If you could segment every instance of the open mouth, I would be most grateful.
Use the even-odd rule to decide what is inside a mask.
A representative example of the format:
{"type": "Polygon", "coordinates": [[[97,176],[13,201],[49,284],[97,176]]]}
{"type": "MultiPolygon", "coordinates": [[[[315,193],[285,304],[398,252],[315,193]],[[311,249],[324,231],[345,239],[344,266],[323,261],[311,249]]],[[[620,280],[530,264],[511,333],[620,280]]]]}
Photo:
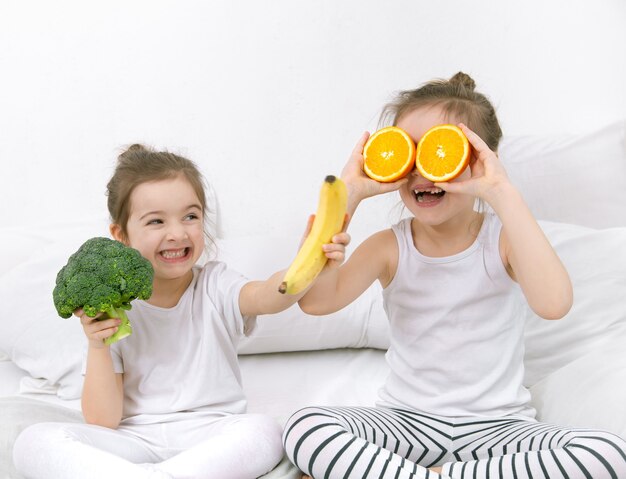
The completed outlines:
{"type": "Polygon", "coordinates": [[[415,197],[417,202],[421,204],[432,204],[439,201],[445,195],[445,191],[439,188],[433,187],[429,187],[425,188],[419,188],[412,191],[415,197]]]}
{"type": "Polygon", "coordinates": [[[190,253],[190,248],[186,247],[184,248],[178,249],[164,250],[160,252],[161,257],[167,261],[177,261],[182,259],[186,259],[190,253]]]}

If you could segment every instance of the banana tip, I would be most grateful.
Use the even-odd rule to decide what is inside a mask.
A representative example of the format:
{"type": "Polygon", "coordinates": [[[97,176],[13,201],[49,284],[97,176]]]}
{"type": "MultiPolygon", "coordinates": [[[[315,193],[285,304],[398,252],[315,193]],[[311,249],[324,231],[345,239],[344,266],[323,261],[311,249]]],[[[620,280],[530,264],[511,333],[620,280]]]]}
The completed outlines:
{"type": "Polygon", "coordinates": [[[332,175],[329,175],[325,177],[325,182],[333,184],[336,180],[336,176],[332,175]]]}
{"type": "Polygon", "coordinates": [[[285,294],[287,290],[287,284],[284,280],[280,285],[278,289],[278,290],[281,294],[285,294]]]}

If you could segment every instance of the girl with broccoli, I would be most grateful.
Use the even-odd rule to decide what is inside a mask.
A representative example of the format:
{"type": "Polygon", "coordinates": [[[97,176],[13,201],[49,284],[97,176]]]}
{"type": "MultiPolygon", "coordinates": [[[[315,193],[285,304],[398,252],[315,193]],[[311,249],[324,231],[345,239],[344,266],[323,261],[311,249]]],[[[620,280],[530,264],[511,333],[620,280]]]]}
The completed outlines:
{"type": "MultiPolygon", "coordinates": [[[[134,333],[110,346],[103,341],[116,333],[121,324],[118,318],[97,320],[77,310],[88,341],[82,402],[85,424],[41,423],[27,428],[15,443],[14,458],[17,469],[27,477],[52,479],[93,478],[255,478],[271,470],[282,459],[281,428],[271,417],[247,413],[237,356],[237,338],[253,331],[256,316],[285,310],[302,295],[284,295],[277,292],[284,272],[277,272],[265,281],[249,281],[219,261],[209,261],[203,266],[196,265],[205,249],[205,219],[207,208],[202,176],[193,162],[168,152],[156,152],[134,144],[119,157],[115,172],[108,184],[108,207],[112,221],[110,231],[113,238],[139,251],[152,265],[154,272],[152,295],[146,301],[136,300],[128,314],[134,333]]],[[[325,248],[330,263],[342,262],[348,237],[344,232],[325,248]]]]}
{"type": "MultiPolygon", "coordinates": [[[[390,371],[375,407],[309,407],[295,413],[285,426],[284,443],[288,457],[305,473],[316,478],[475,478],[585,478],[602,479],[626,477],[626,441],[608,432],[537,423],[528,390],[523,384],[523,355],[524,299],[538,316],[555,321],[566,315],[572,303],[572,287],[568,274],[495,154],[502,133],[493,107],[485,96],[475,91],[474,81],[460,71],[449,80],[438,80],[400,94],[386,110],[395,125],[406,130],[416,142],[432,127],[446,123],[458,123],[474,149],[468,169],[449,183],[432,183],[415,170],[394,184],[409,215],[399,223],[366,239],[340,268],[333,269],[312,287],[299,303],[309,314],[326,314],[340,309],[361,295],[373,281],[380,281],[390,326],[390,347],[386,356],[390,371]],[[486,202],[494,211],[484,211],[486,202]]],[[[349,192],[349,214],[361,200],[391,188],[369,179],[363,172],[364,136],[357,145],[342,175],[349,192]]]]}

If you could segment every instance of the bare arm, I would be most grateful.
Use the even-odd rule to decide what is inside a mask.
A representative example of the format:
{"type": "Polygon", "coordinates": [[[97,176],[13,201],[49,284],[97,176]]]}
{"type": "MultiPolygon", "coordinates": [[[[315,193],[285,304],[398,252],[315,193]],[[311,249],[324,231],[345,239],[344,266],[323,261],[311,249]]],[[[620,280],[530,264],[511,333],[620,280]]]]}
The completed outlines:
{"type": "Polygon", "coordinates": [[[286,309],[300,299],[304,292],[296,295],[279,294],[279,288],[286,269],[275,273],[266,280],[262,281],[251,281],[245,284],[240,292],[239,303],[240,311],[243,316],[252,316],[276,313],[286,309]]]}
{"type": "MultiPolygon", "coordinates": [[[[276,313],[284,310],[294,304],[305,294],[307,290],[297,294],[285,294],[279,293],[279,287],[284,277],[286,269],[275,273],[266,280],[262,281],[250,281],[243,286],[239,299],[240,310],[243,316],[251,316],[276,313]]],[[[328,260],[324,268],[314,283],[318,281],[344,261],[345,255],[345,248],[351,239],[347,233],[341,232],[334,236],[331,243],[322,246],[328,260]]],[[[304,237],[309,234],[314,218],[313,214],[309,219],[304,237]]]]}
{"type": "Polygon", "coordinates": [[[316,281],[299,303],[302,310],[309,314],[320,315],[332,313],[348,305],[362,294],[375,280],[379,280],[384,287],[390,282],[397,268],[398,247],[392,230],[384,230],[373,235],[363,242],[354,252],[345,264],[332,270],[316,281]]]}
{"type": "Polygon", "coordinates": [[[545,319],[560,319],[570,310],[573,299],[573,292],[569,275],[517,190],[510,187],[503,187],[491,204],[503,223],[502,246],[505,262],[510,268],[513,277],[520,285],[529,305],[537,315],[545,319]]]}
{"type": "Polygon", "coordinates": [[[116,331],[120,320],[110,319],[99,321],[84,315],[82,311],[78,311],[79,315],[89,342],[85,377],[81,401],[83,415],[87,424],[93,424],[114,429],[118,427],[122,417],[123,409],[123,375],[114,372],[110,348],[102,342],[116,331]]]}
{"type": "Polygon", "coordinates": [[[573,297],[572,286],[568,273],[524,201],[521,195],[510,182],[502,165],[494,152],[490,150],[481,138],[464,125],[460,125],[473,147],[475,156],[472,165],[472,179],[458,182],[437,184],[444,190],[455,193],[465,193],[481,198],[491,205],[503,224],[501,243],[501,250],[504,264],[513,279],[519,283],[529,305],[536,314],[545,319],[561,319],[571,308],[573,297]]]}

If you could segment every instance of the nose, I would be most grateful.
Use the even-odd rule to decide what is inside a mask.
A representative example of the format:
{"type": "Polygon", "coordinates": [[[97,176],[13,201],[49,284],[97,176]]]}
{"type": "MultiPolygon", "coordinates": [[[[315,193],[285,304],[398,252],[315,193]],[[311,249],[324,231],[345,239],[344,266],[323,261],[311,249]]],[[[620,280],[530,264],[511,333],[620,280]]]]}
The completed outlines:
{"type": "Polygon", "coordinates": [[[417,168],[418,167],[414,167],[409,174],[410,176],[417,177],[422,177],[419,172],[417,168]]]}
{"type": "Polygon", "coordinates": [[[188,237],[187,231],[184,226],[180,223],[170,223],[169,227],[167,231],[166,238],[169,241],[179,241],[188,237]]]}

